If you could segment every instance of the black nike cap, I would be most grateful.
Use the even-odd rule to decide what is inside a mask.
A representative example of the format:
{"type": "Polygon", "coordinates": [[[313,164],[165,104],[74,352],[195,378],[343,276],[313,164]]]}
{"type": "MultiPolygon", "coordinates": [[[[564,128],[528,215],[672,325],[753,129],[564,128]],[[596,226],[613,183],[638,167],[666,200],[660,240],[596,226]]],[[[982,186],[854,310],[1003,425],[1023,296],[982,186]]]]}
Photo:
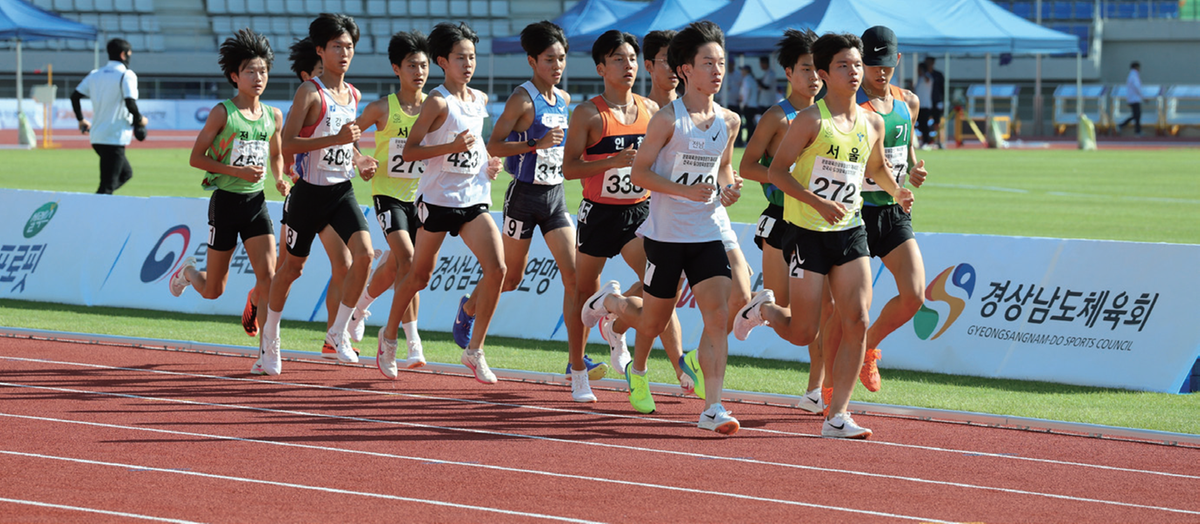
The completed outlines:
{"type": "Polygon", "coordinates": [[[895,34],[892,30],[884,26],[875,26],[866,30],[861,37],[863,48],[863,62],[866,66],[889,67],[896,67],[898,60],[898,46],[895,34]]]}

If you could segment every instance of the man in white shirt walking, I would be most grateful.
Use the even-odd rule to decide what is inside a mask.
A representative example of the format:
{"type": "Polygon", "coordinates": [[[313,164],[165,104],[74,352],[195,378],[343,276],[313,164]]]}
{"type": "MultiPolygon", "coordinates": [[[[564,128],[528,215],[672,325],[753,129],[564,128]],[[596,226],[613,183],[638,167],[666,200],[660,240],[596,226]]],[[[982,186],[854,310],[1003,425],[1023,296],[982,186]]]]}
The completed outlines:
{"type": "Polygon", "coordinates": [[[1136,61],[1131,63],[1131,68],[1127,77],[1126,86],[1126,99],[1131,111],[1131,115],[1123,122],[1118,127],[1122,129],[1132,121],[1135,127],[1135,132],[1138,137],[1142,136],[1141,119],[1142,86],[1140,78],[1140,63],[1136,61]]]}
{"type": "Polygon", "coordinates": [[[138,97],[137,75],[127,67],[133,49],[128,41],[119,38],[108,41],[107,48],[109,62],[103,67],[93,71],[82,80],[70,97],[81,133],[90,134],[90,142],[100,158],[100,181],[97,194],[111,194],[133,177],[132,168],[125,156],[125,148],[136,134],[139,141],[144,139],[147,119],[139,113],[136,101],[138,97]],[[84,118],[81,108],[81,100],[86,97],[92,100],[93,123],[84,118]]]}

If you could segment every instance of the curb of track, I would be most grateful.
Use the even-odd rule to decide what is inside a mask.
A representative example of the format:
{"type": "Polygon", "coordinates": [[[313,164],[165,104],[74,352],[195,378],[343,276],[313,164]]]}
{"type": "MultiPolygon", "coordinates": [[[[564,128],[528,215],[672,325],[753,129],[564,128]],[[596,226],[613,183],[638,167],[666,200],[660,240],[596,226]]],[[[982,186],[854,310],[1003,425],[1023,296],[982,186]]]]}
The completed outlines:
{"type": "MultiPolygon", "coordinates": [[[[851,401],[851,412],[946,422],[1102,438],[1126,439],[1159,444],[1200,447],[1200,435],[992,414],[851,401]]],[[[28,339],[192,352],[256,357],[258,348],[198,342],[31,329],[0,326],[0,336],[28,339]]],[[[737,402],[772,405],[795,408],[800,405],[801,396],[731,390],[725,390],[725,399],[737,402]]],[[[564,374],[492,368],[497,377],[503,380],[560,385],[570,385],[564,374]]],[[[286,360],[374,368],[376,364],[374,357],[362,357],[358,364],[346,364],[321,358],[316,352],[281,350],[286,360]]],[[[419,372],[467,376],[462,365],[429,362],[419,372]]],[[[591,383],[598,388],[623,391],[627,389],[626,380],[605,378],[591,383]]],[[[676,384],[650,383],[650,390],[656,394],[683,396],[676,384]]]]}

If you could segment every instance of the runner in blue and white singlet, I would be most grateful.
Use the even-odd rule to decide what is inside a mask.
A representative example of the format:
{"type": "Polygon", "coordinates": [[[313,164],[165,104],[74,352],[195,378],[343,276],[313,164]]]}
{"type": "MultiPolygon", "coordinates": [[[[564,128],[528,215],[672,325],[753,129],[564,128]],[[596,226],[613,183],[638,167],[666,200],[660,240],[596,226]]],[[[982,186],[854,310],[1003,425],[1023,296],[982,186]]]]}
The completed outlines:
{"type": "MultiPolygon", "coordinates": [[[[505,162],[505,168],[516,180],[527,183],[542,185],[561,184],[564,180],[562,172],[563,154],[563,144],[546,149],[540,149],[519,155],[508,157],[505,162]]],[[[533,121],[528,129],[522,132],[511,131],[508,138],[508,142],[523,142],[540,139],[555,127],[568,128],[568,114],[567,99],[561,91],[556,89],[555,104],[551,104],[538,91],[531,80],[518,86],[527,92],[533,102],[535,111],[533,121]]]]}
{"type": "MultiPolygon", "coordinates": [[[[329,186],[351,180],[354,176],[354,144],[342,144],[296,155],[295,170],[300,179],[312,185],[329,186]]],[[[345,124],[354,122],[357,115],[358,98],[352,84],[350,103],[340,104],[331,96],[318,76],[309,80],[317,85],[322,104],[322,116],[316,124],[302,129],[300,137],[328,136],[337,134],[345,124]]]]}

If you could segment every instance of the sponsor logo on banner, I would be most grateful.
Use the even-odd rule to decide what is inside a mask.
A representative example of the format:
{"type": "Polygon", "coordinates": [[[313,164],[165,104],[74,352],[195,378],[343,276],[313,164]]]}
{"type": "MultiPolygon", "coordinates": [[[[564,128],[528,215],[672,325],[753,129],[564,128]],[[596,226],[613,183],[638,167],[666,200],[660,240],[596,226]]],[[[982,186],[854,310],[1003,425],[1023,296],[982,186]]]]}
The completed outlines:
{"type": "Polygon", "coordinates": [[[194,116],[196,121],[200,123],[205,123],[211,111],[211,107],[199,107],[195,112],[194,116]]]}
{"type": "Polygon", "coordinates": [[[37,235],[47,225],[57,212],[58,206],[58,202],[48,202],[37,209],[31,216],[24,227],[23,234],[24,238],[31,238],[37,235]]]}
{"type": "Polygon", "coordinates": [[[150,283],[159,280],[172,273],[183,258],[181,253],[186,253],[190,242],[190,229],[185,225],[181,224],[168,229],[160,238],[147,256],[141,268],[140,276],[142,283],[150,283]],[[182,242],[178,253],[170,247],[177,241],[167,242],[174,236],[179,236],[182,242]],[[165,248],[165,252],[161,253],[165,248]]]}
{"type": "Polygon", "coordinates": [[[912,321],[917,336],[922,340],[935,340],[951,327],[965,309],[967,302],[973,295],[976,281],[976,270],[969,264],[964,263],[944,269],[926,288],[925,295],[926,301],[945,303],[949,308],[944,318],[927,304],[921,306],[912,321]],[[947,290],[948,283],[958,290],[947,290]],[[965,293],[966,297],[954,296],[965,293]]]}

